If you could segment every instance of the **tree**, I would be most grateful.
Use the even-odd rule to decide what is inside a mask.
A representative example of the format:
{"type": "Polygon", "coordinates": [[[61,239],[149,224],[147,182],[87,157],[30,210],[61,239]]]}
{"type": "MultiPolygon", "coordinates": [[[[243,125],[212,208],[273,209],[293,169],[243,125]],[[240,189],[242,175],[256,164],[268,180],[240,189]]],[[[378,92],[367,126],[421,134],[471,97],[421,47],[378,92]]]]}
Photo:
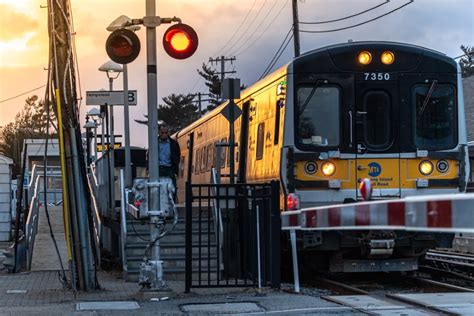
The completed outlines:
{"type": "MultiPolygon", "coordinates": [[[[198,107],[193,103],[194,95],[190,94],[185,95],[181,94],[172,94],[163,98],[164,104],[159,104],[158,111],[159,120],[165,123],[169,126],[170,133],[175,133],[199,118],[198,107]]],[[[134,120],[141,124],[148,124],[148,117],[145,115],[146,120],[134,120]]]]}
{"type": "MultiPolygon", "coordinates": [[[[0,129],[0,153],[14,160],[13,170],[13,174],[19,174],[21,170],[21,156],[24,139],[29,139],[46,138],[46,132],[52,132],[52,124],[48,125],[47,111],[46,111],[44,101],[39,101],[37,96],[33,96],[26,99],[24,107],[16,116],[14,121],[7,124],[0,129]]],[[[50,103],[50,107],[51,123],[55,119],[50,103]]]]}
{"type": "Polygon", "coordinates": [[[460,64],[462,76],[464,78],[474,75],[474,47],[467,46],[461,45],[461,47],[460,47],[464,54],[462,58],[461,58],[459,62],[460,64]]]}
{"type": "Polygon", "coordinates": [[[197,69],[198,74],[205,79],[205,84],[209,90],[209,94],[210,104],[207,108],[209,111],[216,107],[219,103],[221,92],[221,81],[219,76],[215,70],[207,66],[203,62],[202,69],[203,70],[197,69]]]}

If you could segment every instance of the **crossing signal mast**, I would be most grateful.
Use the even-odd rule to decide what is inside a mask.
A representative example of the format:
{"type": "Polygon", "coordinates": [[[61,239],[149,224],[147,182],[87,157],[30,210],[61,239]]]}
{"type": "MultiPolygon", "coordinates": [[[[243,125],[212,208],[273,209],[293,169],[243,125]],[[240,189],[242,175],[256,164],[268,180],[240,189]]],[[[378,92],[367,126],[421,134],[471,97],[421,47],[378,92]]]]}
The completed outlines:
{"type": "Polygon", "coordinates": [[[148,121],[149,161],[149,178],[145,185],[148,194],[148,198],[145,209],[140,206],[140,212],[148,214],[150,222],[150,242],[146,248],[146,255],[140,267],[139,284],[145,287],[156,289],[162,289],[166,288],[163,276],[163,262],[160,258],[160,249],[159,240],[168,232],[165,228],[166,221],[170,216],[170,204],[174,214],[173,228],[177,221],[177,214],[171,192],[175,190],[170,179],[160,179],[158,165],[158,123],[156,39],[156,27],[162,24],[178,22],[167,29],[163,37],[163,48],[169,56],[176,59],[186,59],[194,54],[198,46],[198,36],[192,27],[182,23],[180,18],[176,17],[170,18],[162,18],[156,15],[156,0],[146,0],[146,16],[141,19],[131,19],[125,16],[121,16],[112,22],[107,29],[112,32],[106,42],[106,51],[111,60],[125,65],[135,60],[140,52],[140,41],[133,31],[139,29],[139,25],[146,26],[147,56],[147,89],[148,121]]]}

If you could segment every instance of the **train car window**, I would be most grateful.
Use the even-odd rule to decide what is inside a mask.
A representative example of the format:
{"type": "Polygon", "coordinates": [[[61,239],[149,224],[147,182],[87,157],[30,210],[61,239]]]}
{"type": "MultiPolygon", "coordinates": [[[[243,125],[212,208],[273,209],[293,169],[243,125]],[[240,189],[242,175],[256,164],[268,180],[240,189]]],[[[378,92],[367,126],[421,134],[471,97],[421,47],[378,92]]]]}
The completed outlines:
{"type": "Polygon", "coordinates": [[[179,177],[184,177],[185,161],[185,156],[181,156],[180,160],[179,169],[179,177]]]}
{"type": "Polygon", "coordinates": [[[258,126],[257,133],[257,137],[256,156],[256,160],[261,160],[263,157],[265,133],[265,125],[264,123],[260,123],[258,126]]]}
{"type": "Polygon", "coordinates": [[[340,91],[339,87],[333,86],[321,86],[316,88],[312,87],[299,87],[297,94],[297,103],[299,114],[297,118],[297,129],[296,134],[298,144],[309,146],[335,146],[339,145],[340,139],[340,91]]]}
{"type": "Polygon", "coordinates": [[[457,120],[454,88],[449,85],[442,85],[434,83],[435,84],[422,84],[414,86],[413,95],[415,121],[415,144],[417,148],[422,149],[439,150],[450,149],[456,146],[457,140],[457,127],[456,120],[457,120]]]}
{"type": "Polygon", "coordinates": [[[390,96],[384,91],[370,91],[365,94],[363,99],[364,123],[364,141],[366,146],[371,149],[385,149],[392,144],[391,103],[390,96]]]}
{"type": "MultiPolygon", "coordinates": [[[[229,147],[225,146],[222,146],[221,149],[221,169],[225,167],[226,163],[227,148],[229,147]]],[[[225,143],[227,140],[228,139],[225,138],[221,139],[221,143],[225,143]]]]}
{"type": "Polygon", "coordinates": [[[201,153],[201,162],[200,169],[201,173],[205,172],[206,163],[207,159],[206,151],[206,147],[203,147],[201,153]]]}
{"type": "Polygon", "coordinates": [[[201,149],[197,149],[195,153],[195,161],[194,168],[195,174],[199,174],[200,170],[201,160],[201,149]]]}
{"type": "Polygon", "coordinates": [[[207,151],[206,167],[205,171],[210,171],[211,167],[212,167],[213,155],[213,144],[209,144],[207,147],[207,151]]]}
{"type": "Polygon", "coordinates": [[[216,161],[217,151],[217,147],[218,141],[215,141],[213,147],[213,156],[212,165],[213,167],[216,166],[216,161]]]}

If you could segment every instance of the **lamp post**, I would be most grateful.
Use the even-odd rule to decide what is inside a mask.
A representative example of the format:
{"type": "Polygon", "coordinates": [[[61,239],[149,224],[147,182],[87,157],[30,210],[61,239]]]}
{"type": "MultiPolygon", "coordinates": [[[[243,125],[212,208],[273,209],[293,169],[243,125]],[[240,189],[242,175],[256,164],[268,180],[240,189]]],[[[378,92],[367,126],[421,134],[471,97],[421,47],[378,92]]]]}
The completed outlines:
{"type": "Polygon", "coordinates": [[[84,126],[83,126],[86,131],[86,156],[87,166],[89,166],[91,164],[92,160],[90,156],[90,151],[91,135],[91,129],[96,129],[96,123],[93,121],[89,121],[90,118],[87,114],[86,118],[86,122],[84,126]]]}
{"type": "MultiPolygon", "coordinates": [[[[94,128],[94,163],[96,162],[98,158],[97,143],[97,128],[99,125],[103,125],[101,114],[100,110],[96,108],[93,108],[85,114],[92,118],[95,125],[94,128]],[[101,122],[98,122],[98,119],[101,119],[101,122]]],[[[102,140],[102,148],[103,146],[103,138],[102,140]]],[[[102,137],[104,136],[102,133],[102,137]]]]}
{"type": "MultiPolygon", "coordinates": [[[[108,105],[109,109],[110,117],[109,121],[110,123],[110,143],[108,144],[109,162],[109,189],[110,205],[112,213],[110,214],[112,218],[115,214],[115,176],[114,153],[114,146],[115,142],[114,131],[114,118],[113,105],[108,105]]],[[[98,70],[106,73],[107,77],[109,81],[109,90],[113,92],[113,80],[118,78],[118,77],[123,70],[122,65],[119,64],[112,61],[108,61],[101,66],[98,70]]]]}

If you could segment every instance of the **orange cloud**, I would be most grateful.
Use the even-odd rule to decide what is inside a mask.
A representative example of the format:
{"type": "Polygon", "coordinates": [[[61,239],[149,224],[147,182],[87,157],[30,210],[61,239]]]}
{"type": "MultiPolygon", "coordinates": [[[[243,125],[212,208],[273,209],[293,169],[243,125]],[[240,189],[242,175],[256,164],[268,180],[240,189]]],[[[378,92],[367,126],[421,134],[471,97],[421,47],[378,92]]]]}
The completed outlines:
{"type": "Polygon", "coordinates": [[[36,31],[39,25],[38,21],[34,19],[29,16],[19,12],[10,6],[5,4],[0,4],[0,10],[1,14],[0,23],[0,41],[11,41],[25,36],[25,34],[36,31]]]}

